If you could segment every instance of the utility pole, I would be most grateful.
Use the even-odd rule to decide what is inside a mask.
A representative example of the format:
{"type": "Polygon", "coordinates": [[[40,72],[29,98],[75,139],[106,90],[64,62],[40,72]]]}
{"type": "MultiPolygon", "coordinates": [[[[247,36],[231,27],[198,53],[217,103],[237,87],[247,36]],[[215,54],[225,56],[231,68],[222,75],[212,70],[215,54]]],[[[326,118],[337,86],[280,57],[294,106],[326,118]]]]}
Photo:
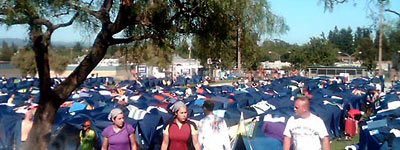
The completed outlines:
{"type": "Polygon", "coordinates": [[[189,51],[189,59],[191,59],[191,46],[188,47],[189,51]]]}
{"type": "Polygon", "coordinates": [[[379,75],[383,75],[382,64],[382,53],[383,37],[383,1],[385,0],[379,0],[380,6],[380,11],[379,28],[379,75]]]}
{"type": "Polygon", "coordinates": [[[237,46],[237,66],[240,73],[242,71],[241,66],[241,57],[240,42],[240,37],[241,27],[238,19],[237,24],[237,44],[236,42],[237,46]]]}

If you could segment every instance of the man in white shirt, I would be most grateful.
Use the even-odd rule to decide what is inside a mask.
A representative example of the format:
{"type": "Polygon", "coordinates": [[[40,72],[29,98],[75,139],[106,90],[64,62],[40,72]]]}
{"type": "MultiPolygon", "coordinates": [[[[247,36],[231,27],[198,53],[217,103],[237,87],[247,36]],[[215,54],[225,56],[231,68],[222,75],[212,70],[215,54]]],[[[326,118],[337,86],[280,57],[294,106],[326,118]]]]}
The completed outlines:
{"type": "Polygon", "coordinates": [[[322,119],[315,115],[310,112],[310,100],[305,97],[296,97],[294,108],[296,115],[289,118],[283,134],[284,136],[283,150],[290,150],[291,145],[293,140],[294,150],[321,150],[322,146],[320,145],[322,140],[323,150],[330,150],[330,143],[326,127],[322,119]]]}
{"type": "Polygon", "coordinates": [[[214,102],[210,100],[206,100],[202,106],[203,110],[206,115],[206,117],[200,120],[199,125],[199,141],[202,150],[231,150],[230,143],[230,141],[228,133],[228,129],[226,123],[223,118],[221,118],[213,114],[214,102]]]}

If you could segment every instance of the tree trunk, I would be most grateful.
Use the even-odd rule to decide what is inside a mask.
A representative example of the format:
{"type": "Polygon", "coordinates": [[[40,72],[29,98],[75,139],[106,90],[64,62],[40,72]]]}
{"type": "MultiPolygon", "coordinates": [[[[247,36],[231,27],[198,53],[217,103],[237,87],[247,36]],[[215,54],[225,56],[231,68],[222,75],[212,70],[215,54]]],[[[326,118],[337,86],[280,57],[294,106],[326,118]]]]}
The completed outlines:
{"type": "Polygon", "coordinates": [[[40,103],[40,104],[35,115],[34,123],[31,131],[29,135],[28,144],[22,149],[36,150],[40,150],[47,149],[47,145],[50,139],[50,137],[53,121],[54,121],[56,112],[60,105],[61,99],[59,99],[57,95],[52,91],[48,92],[49,93],[43,94],[41,92],[40,103]]]}
{"type": "MultiPolygon", "coordinates": [[[[120,7],[115,23],[112,23],[109,18],[109,12],[104,12],[102,20],[102,28],[97,36],[90,52],[73,72],[59,85],[55,89],[51,89],[51,82],[48,56],[48,47],[50,44],[51,35],[54,30],[53,26],[47,26],[47,32],[42,32],[42,25],[34,20],[29,23],[30,37],[33,43],[33,48],[35,52],[35,56],[40,82],[40,95],[39,106],[34,118],[34,122],[27,142],[27,147],[23,147],[23,149],[43,150],[48,148],[48,142],[50,141],[52,125],[54,121],[56,113],[61,104],[65,102],[66,100],[75,89],[84,82],[86,78],[90,73],[104,57],[113,39],[112,35],[120,32],[129,24],[134,17],[128,15],[132,8],[132,4],[131,1],[123,0],[120,7]]],[[[104,2],[103,8],[105,9],[112,5],[113,0],[108,0],[104,2]]]]}
{"type": "Polygon", "coordinates": [[[32,47],[35,53],[36,66],[37,66],[40,84],[40,97],[39,106],[35,114],[33,126],[29,135],[27,146],[22,149],[47,149],[47,143],[49,139],[53,121],[57,110],[63,101],[51,90],[51,83],[49,62],[48,55],[49,57],[48,48],[50,44],[50,37],[52,32],[43,33],[41,26],[34,24],[30,24],[30,37],[33,43],[32,47]]]}
{"type": "Polygon", "coordinates": [[[107,50],[110,36],[109,32],[101,31],[96,39],[92,50],[72,73],[68,77],[68,78],[53,90],[51,88],[51,84],[50,71],[48,57],[48,44],[44,44],[43,34],[31,32],[31,38],[34,44],[32,46],[35,51],[35,56],[37,64],[38,71],[40,83],[40,97],[39,106],[35,114],[33,126],[29,135],[26,147],[22,147],[23,149],[36,150],[43,150],[48,148],[48,143],[50,140],[50,136],[53,122],[57,111],[61,104],[64,103],[69,96],[79,85],[83,83],[86,78],[102,59],[105,55],[107,50]]]}

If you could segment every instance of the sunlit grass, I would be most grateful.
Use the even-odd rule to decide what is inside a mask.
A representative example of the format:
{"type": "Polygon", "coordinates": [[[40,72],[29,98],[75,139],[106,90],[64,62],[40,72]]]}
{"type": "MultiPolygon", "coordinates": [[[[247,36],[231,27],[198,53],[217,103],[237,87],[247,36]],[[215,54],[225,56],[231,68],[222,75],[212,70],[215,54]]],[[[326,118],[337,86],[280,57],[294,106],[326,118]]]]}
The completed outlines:
{"type": "Polygon", "coordinates": [[[345,147],[349,145],[351,145],[355,143],[358,143],[359,141],[359,134],[356,134],[352,139],[351,141],[344,141],[346,140],[339,141],[336,139],[332,140],[331,147],[332,150],[344,150],[345,147]]]}

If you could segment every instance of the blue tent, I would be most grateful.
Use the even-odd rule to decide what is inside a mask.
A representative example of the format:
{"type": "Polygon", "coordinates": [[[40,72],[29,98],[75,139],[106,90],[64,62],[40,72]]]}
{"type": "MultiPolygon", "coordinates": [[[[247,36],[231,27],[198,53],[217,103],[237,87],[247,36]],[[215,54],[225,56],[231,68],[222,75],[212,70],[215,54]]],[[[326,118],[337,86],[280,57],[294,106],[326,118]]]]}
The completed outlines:
{"type": "Polygon", "coordinates": [[[14,144],[16,147],[20,147],[21,143],[21,125],[22,119],[25,115],[18,114],[13,111],[11,107],[0,105],[0,150],[9,150],[14,149],[14,144]]]}

